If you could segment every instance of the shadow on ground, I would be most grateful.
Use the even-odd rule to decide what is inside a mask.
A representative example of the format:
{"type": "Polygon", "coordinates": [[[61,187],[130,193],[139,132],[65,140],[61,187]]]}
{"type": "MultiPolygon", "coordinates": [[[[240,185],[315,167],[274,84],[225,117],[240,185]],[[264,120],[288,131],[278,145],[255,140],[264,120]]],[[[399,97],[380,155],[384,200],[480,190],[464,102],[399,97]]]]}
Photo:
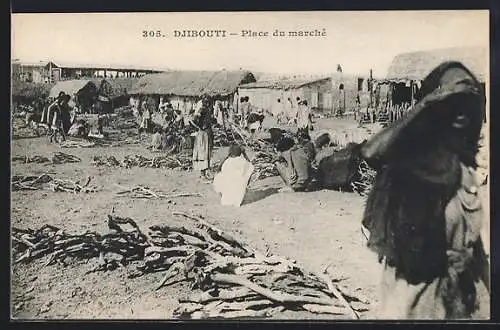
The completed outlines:
{"type": "Polygon", "coordinates": [[[267,187],[269,188],[261,189],[248,189],[243,200],[242,205],[250,204],[266,198],[278,192],[280,188],[272,187],[267,187]]]}

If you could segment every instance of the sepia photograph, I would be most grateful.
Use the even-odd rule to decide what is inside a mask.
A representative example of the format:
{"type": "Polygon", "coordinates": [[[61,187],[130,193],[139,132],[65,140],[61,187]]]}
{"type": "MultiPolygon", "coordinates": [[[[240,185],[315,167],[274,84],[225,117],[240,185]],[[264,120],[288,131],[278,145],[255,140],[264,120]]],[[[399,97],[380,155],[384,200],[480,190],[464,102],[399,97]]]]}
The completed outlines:
{"type": "Polygon", "coordinates": [[[92,13],[11,13],[10,320],[352,320],[490,320],[490,192],[489,167],[490,23],[488,10],[384,11],[168,12],[92,13]]]}

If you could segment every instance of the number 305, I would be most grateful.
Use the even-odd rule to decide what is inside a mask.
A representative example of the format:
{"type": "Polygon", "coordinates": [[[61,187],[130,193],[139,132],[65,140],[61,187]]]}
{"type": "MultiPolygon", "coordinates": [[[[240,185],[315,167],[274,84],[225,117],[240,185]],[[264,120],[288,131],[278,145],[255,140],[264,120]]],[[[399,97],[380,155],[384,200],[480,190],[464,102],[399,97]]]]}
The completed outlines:
{"type": "Polygon", "coordinates": [[[149,30],[151,31],[145,31],[147,30],[143,31],[142,32],[142,36],[145,37],[162,37],[163,35],[161,31],[159,30],[155,31],[149,30]]]}

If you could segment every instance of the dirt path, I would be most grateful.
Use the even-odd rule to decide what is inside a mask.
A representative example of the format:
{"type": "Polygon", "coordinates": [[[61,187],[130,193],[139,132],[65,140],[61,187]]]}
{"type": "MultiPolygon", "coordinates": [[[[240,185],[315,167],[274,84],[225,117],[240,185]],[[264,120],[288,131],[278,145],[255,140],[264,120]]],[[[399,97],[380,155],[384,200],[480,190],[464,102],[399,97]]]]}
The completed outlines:
{"type": "MultiPolygon", "coordinates": [[[[119,159],[128,154],[141,154],[150,158],[151,152],[136,146],[61,149],[41,138],[13,140],[11,156],[32,155],[50,156],[54,151],[62,151],[82,158],[82,163],[55,165],[12,163],[12,174],[34,174],[49,173],[56,178],[71,179],[92,177],[92,184],[103,188],[98,193],[80,194],[56,193],[49,191],[17,191],[12,193],[12,226],[36,228],[44,224],[51,224],[69,231],[83,232],[87,230],[106,232],[106,216],[114,208],[116,214],[133,218],[141,228],[168,221],[181,221],[171,215],[172,211],[190,212],[205,216],[207,220],[258,249],[294,259],[308,269],[318,271],[327,264],[342,284],[367,296],[374,306],[377,300],[377,269],[376,258],[365,246],[360,229],[360,221],[363,209],[363,199],[354,194],[330,191],[320,191],[305,193],[277,193],[281,185],[279,178],[268,178],[250,186],[242,208],[221,207],[218,198],[211,185],[197,179],[195,173],[159,169],[94,167],[89,163],[93,155],[113,155],[119,159]],[[173,204],[158,200],[134,199],[116,196],[117,185],[130,186],[141,184],[163,192],[200,192],[204,197],[177,198],[173,204]]],[[[181,283],[155,291],[154,289],[162,277],[161,273],[149,274],[133,279],[127,279],[127,267],[110,272],[84,275],[93,265],[83,263],[66,266],[43,266],[43,259],[27,265],[14,265],[12,279],[13,317],[22,319],[41,318],[98,318],[171,318],[177,303],[177,297],[188,292],[186,284],[181,283]]],[[[273,317],[278,319],[335,318],[311,313],[286,311],[273,317]]],[[[372,317],[371,310],[361,314],[363,318],[372,317]]],[[[221,158],[223,151],[218,150],[215,158],[221,158]]]]}

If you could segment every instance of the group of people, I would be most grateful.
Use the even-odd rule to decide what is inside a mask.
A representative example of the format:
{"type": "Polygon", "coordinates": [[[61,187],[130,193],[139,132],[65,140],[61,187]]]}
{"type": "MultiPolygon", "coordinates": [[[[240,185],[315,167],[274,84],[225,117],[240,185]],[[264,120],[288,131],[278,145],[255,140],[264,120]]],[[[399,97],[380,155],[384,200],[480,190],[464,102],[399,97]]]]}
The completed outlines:
{"type": "Polygon", "coordinates": [[[294,102],[290,97],[283,103],[281,98],[278,98],[271,110],[272,115],[277,118],[277,124],[297,124],[300,129],[307,127],[312,130],[312,112],[307,100],[302,100],[297,96],[294,102]]]}
{"type": "Polygon", "coordinates": [[[26,126],[33,125],[33,124],[46,126],[51,131],[50,140],[52,143],[56,132],[60,134],[63,139],[64,139],[75,119],[76,114],[74,112],[68,104],[71,98],[68,94],[61,91],[56,99],[38,99],[33,102],[33,111],[26,114],[26,126]]]}
{"type": "MultiPolygon", "coordinates": [[[[361,158],[376,170],[377,174],[367,200],[362,221],[362,232],[366,235],[367,246],[377,254],[381,271],[380,298],[376,316],[382,319],[464,319],[472,317],[478,306],[476,286],[479,281],[490,291],[488,251],[485,250],[481,229],[484,225],[485,215],[479,192],[481,182],[476,178],[478,145],[485,115],[485,96],[483,88],[476,78],[465,66],[457,62],[445,62],[433,70],[422,83],[422,94],[413,109],[395,125],[390,126],[352,149],[357,149],[361,158]]],[[[291,191],[306,191],[314,176],[311,164],[315,154],[315,146],[306,133],[300,132],[296,141],[277,129],[271,132],[273,143],[282,156],[275,163],[281,178],[291,191]]],[[[239,205],[253,168],[241,146],[232,146],[214,183],[216,191],[222,193],[222,203],[226,205],[239,205]]],[[[324,169],[331,172],[334,167],[328,166],[324,169]]]]}

